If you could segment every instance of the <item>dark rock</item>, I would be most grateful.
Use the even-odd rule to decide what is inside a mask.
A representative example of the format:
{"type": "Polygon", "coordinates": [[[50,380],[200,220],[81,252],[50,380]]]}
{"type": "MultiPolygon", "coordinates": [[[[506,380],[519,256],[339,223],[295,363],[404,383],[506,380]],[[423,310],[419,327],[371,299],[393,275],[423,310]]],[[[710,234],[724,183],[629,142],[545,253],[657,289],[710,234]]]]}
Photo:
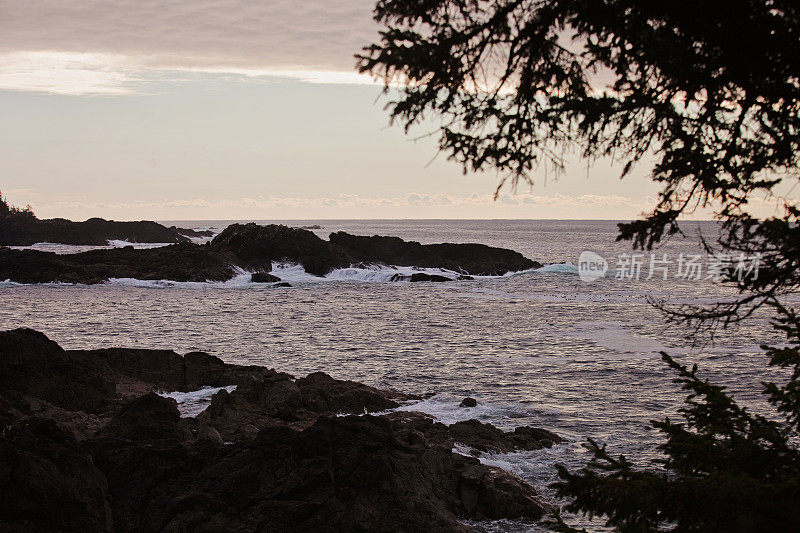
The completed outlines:
{"type": "Polygon", "coordinates": [[[460,275],[455,279],[460,280],[474,280],[474,277],[467,275],[460,275]]]}
{"type": "Polygon", "coordinates": [[[254,283],[262,283],[281,282],[280,278],[267,272],[254,272],[251,277],[251,281],[254,283]]]}
{"type": "Polygon", "coordinates": [[[275,284],[271,287],[276,288],[288,288],[293,286],[290,283],[286,282],[280,282],[275,284]]]}
{"type": "MultiPolygon", "coordinates": [[[[186,242],[152,249],[116,248],[61,255],[34,250],[13,250],[0,247],[0,278],[23,283],[61,282],[66,283],[100,283],[112,278],[132,278],[148,280],[199,281],[224,281],[232,278],[238,271],[235,267],[260,271],[251,279],[277,281],[268,273],[274,261],[287,261],[301,264],[308,273],[323,276],[332,270],[360,263],[443,268],[465,273],[482,274],[497,274],[534,267],[538,264],[513,251],[476,244],[449,244],[423,245],[393,237],[361,237],[340,232],[331,234],[330,241],[324,241],[310,231],[278,225],[263,226],[252,224],[232,224],[205,246],[186,242]]],[[[434,274],[416,273],[407,279],[414,281],[447,281],[451,279],[434,274]]]]}
{"type": "Polygon", "coordinates": [[[203,386],[224,386],[233,384],[226,379],[226,364],[218,357],[202,352],[189,352],[183,358],[183,383],[181,388],[191,390],[199,389],[203,386]]]}
{"type": "Polygon", "coordinates": [[[358,236],[341,232],[331,233],[329,238],[331,243],[346,250],[351,257],[357,257],[359,261],[401,266],[414,266],[426,268],[440,268],[477,275],[501,275],[507,272],[534,268],[541,265],[512,250],[491,247],[480,244],[437,244],[423,245],[418,242],[403,240],[397,237],[367,236],[358,236]]]}
{"type": "Polygon", "coordinates": [[[34,418],[28,418],[12,423],[0,435],[0,531],[114,531],[110,502],[110,496],[105,476],[96,468],[91,457],[80,449],[73,437],[59,429],[53,421],[34,418]]]}
{"type": "Polygon", "coordinates": [[[141,243],[177,243],[189,241],[176,227],[168,228],[153,221],[120,222],[94,218],[81,222],[75,222],[59,218],[40,220],[33,216],[21,217],[12,216],[0,219],[0,246],[26,246],[41,242],[48,242],[78,245],[106,245],[108,240],[122,240],[141,243]]]}
{"type": "Polygon", "coordinates": [[[203,237],[211,237],[215,234],[210,230],[204,230],[200,231],[192,229],[184,228],[179,228],[175,226],[171,226],[169,229],[174,231],[183,236],[188,237],[192,237],[196,238],[203,237]]]}
{"type": "Polygon", "coordinates": [[[421,443],[407,444],[388,420],[370,416],[321,418],[301,432],[283,426],[263,429],[249,446],[234,446],[224,454],[191,457],[186,448],[156,442],[146,449],[116,440],[98,439],[91,444],[98,467],[105,472],[112,492],[114,524],[117,531],[193,530],[262,531],[466,531],[459,519],[518,518],[537,519],[548,509],[531,487],[507,472],[482,465],[476,460],[421,443]]]}
{"type": "Polygon", "coordinates": [[[512,432],[505,432],[488,423],[484,424],[477,420],[462,421],[448,426],[434,421],[430,416],[421,413],[409,412],[394,412],[384,416],[396,423],[399,427],[413,431],[427,442],[438,445],[446,449],[452,449],[456,443],[464,445],[478,452],[491,452],[506,453],[518,450],[534,450],[550,447],[554,444],[564,442],[561,438],[553,433],[540,428],[518,427],[512,432]]]}
{"type": "Polygon", "coordinates": [[[62,408],[75,411],[97,412],[105,407],[109,399],[115,395],[115,384],[101,375],[85,372],[81,364],[81,358],[65,351],[43,334],[33,330],[21,328],[9,331],[0,331],[0,392],[13,391],[19,394],[38,398],[62,408]]]}
{"type": "Polygon", "coordinates": [[[302,264],[307,272],[320,276],[324,275],[334,268],[348,266],[352,262],[349,257],[310,231],[272,224],[264,226],[251,223],[230,225],[212,240],[211,247],[215,250],[227,250],[237,257],[236,265],[245,268],[262,268],[269,270],[273,261],[287,261],[302,264]]]}
{"type": "Polygon", "coordinates": [[[304,378],[297,379],[295,383],[301,391],[303,402],[307,409],[316,413],[355,413],[376,412],[398,407],[398,401],[404,401],[419,398],[412,396],[387,392],[352,381],[337,380],[322,372],[315,372],[304,378]]]}
{"type": "Polygon", "coordinates": [[[475,407],[477,406],[477,402],[474,398],[466,397],[461,402],[459,406],[462,407],[469,407],[467,408],[475,407]]]}
{"type": "Polygon", "coordinates": [[[0,278],[23,283],[43,283],[52,282],[92,284],[105,282],[110,278],[131,278],[149,280],[196,281],[226,281],[236,274],[232,266],[236,260],[232,255],[219,250],[212,252],[208,247],[192,244],[177,244],[170,246],[148,249],[135,249],[131,247],[95,250],[74,254],[57,254],[35,250],[15,250],[0,247],[0,278]]]}
{"type": "Polygon", "coordinates": [[[0,510],[0,530],[119,531],[365,531],[465,531],[460,519],[540,518],[548,509],[531,487],[513,475],[451,451],[456,442],[482,451],[507,451],[548,446],[561,440],[549,431],[528,427],[506,433],[488,424],[468,420],[447,427],[420,413],[395,412],[378,416],[337,416],[349,413],[380,412],[419,397],[384,391],[317,372],[300,379],[262,367],[230,365],[211,355],[196,351],[182,357],[170,351],[111,349],[67,352],[41,334],[31,330],[0,332],[0,510]],[[237,384],[236,390],[217,392],[206,410],[195,418],[180,418],[175,401],[152,393],[153,389],[194,390],[203,386],[237,384]],[[78,440],[63,427],[79,430],[78,440]]]}
{"type": "Polygon", "coordinates": [[[151,392],[130,402],[123,407],[99,433],[100,437],[111,437],[137,441],[165,440],[184,441],[188,436],[186,427],[182,426],[179,412],[175,401],[151,392]]]}
{"type": "Polygon", "coordinates": [[[354,414],[382,411],[400,406],[399,402],[420,397],[379,390],[356,382],[337,380],[322,372],[318,372],[297,380],[288,374],[274,373],[259,380],[252,380],[239,386],[232,393],[222,390],[213,396],[210,406],[197,417],[200,423],[215,427],[226,441],[242,442],[251,439],[263,428],[284,425],[292,425],[296,427],[306,427],[321,415],[354,414]]]}
{"type": "Polygon", "coordinates": [[[442,282],[453,281],[453,279],[445,276],[435,274],[421,273],[415,273],[410,276],[409,281],[412,282],[421,282],[425,281],[434,282],[442,282]]]}

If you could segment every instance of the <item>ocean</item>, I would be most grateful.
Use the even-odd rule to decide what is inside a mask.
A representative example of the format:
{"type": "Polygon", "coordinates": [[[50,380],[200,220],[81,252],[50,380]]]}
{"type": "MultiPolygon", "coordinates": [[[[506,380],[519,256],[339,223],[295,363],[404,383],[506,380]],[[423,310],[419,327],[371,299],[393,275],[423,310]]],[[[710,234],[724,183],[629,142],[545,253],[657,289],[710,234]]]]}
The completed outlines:
{"type": "MultiPolygon", "coordinates": [[[[229,362],[259,364],[301,376],[319,369],[333,376],[412,393],[435,393],[430,399],[404,408],[424,411],[447,423],[474,417],[508,430],[521,425],[544,426],[569,440],[549,450],[504,454],[484,454],[480,460],[515,472],[550,497],[556,461],[577,469],[590,458],[581,445],[589,437],[608,443],[609,449],[645,466],[658,456],[659,437],[648,421],[678,414],[684,396],[658,353],[663,350],[684,363],[697,363],[704,375],[729,387],[740,401],[759,411],[765,408],[759,382],[776,377],[766,366],[759,344],[779,340],[763,316],[754,317],[733,330],[718,331],[713,341],[706,335],[695,337],[683,326],[667,324],[654,302],[672,305],[713,303],[736,295],[714,279],[713,259],[702,257],[691,263],[688,259],[700,254],[699,235],[714,239],[715,223],[693,222],[684,224],[686,235],[633,260],[629,243],[616,243],[617,223],[606,221],[468,220],[420,220],[296,221],[281,222],[293,226],[322,226],[314,232],[324,238],[333,230],[365,235],[392,235],[425,243],[474,242],[514,249],[547,266],[506,276],[440,283],[387,282],[396,269],[361,268],[337,270],[327,278],[314,278],[295,265],[275,265],[274,272],[294,286],[286,289],[251,283],[246,272],[226,283],[185,283],[120,280],[97,286],[0,284],[0,330],[26,326],[41,331],[66,348],[133,347],[207,351],[229,362]],[[594,251],[610,263],[607,273],[595,281],[583,281],[577,264],[582,251],[594,251]],[[463,396],[476,397],[479,406],[469,409],[457,407],[463,396]],[[703,266],[701,273],[687,269],[689,263],[703,266]]],[[[232,221],[169,221],[165,224],[219,231],[232,221]]],[[[526,530],[530,527],[505,521],[480,525],[492,531],[526,530]]],[[[44,244],[37,247],[63,253],[79,248],[44,244]]],[[[743,275],[754,275],[754,259],[750,260],[743,275]]]]}

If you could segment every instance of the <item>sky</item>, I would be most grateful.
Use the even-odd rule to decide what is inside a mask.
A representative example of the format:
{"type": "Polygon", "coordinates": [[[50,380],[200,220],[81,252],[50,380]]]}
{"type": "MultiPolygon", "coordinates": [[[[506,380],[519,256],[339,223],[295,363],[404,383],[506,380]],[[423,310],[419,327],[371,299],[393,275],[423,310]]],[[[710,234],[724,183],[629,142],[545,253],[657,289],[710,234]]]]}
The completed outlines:
{"type": "Polygon", "coordinates": [[[499,177],[493,173],[464,175],[460,166],[438,153],[429,127],[409,136],[399,127],[389,127],[380,85],[355,72],[353,54],[376,39],[378,29],[371,17],[371,0],[259,1],[213,0],[0,0],[0,190],[14,205],[30,204],[40,217],[182,220],[200,219],[498,218],[629,219],[652,207],[658,190],[644,165],[619,181],[620,168],[606,162],[572,162],[559,180],[542,168],[534,174],[534,186],[503,190],[497,200],[492,199],[499,177]]]}

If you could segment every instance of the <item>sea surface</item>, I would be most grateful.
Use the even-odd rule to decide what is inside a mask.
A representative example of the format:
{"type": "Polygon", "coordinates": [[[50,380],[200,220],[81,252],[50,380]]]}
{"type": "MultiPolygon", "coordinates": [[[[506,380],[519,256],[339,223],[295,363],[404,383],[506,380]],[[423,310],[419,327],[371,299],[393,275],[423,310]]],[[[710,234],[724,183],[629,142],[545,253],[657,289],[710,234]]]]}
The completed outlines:
{"type": "MultiPolygon", "coordinates": [[[[275,272],[294,286],[290,289],[251,283],[247,272],[226,283],[185,283],[121,280],[98,286],[0,284],[0,330],[26,326],[42,331],[65,348],[134,347],[173,349],[180,353],[202,349],[229,362],[265,365],[300,376],[320,369],[338,378],[414,393],[436,393],[430,400],[403,408],[426,411],[446,423],[475,417],[508,430],[520,425],[542,426],[565,437],[569,442],[544,451],[481,455],[480,460],[515,472],[551,498],[556,461],[577,469],[590,458],[582,446],[587,437],[608,443],[609,449],[645,466],[658,456],[659,437],[648,421],[676,415],[684,397],[658,354],[663,350],[685,363],[697,363],[706,376],[729,387],[740,401],[760,412],[765,407],[758,383],[777,376],[767,369],[759,344],[779,340],[763,317],[755,317],[736,329],[717,331],[713,344],[707,335],[693,336],[688,328],[667,324],[654,302],[672,305],[710,303],[734,297],[732,290],[707,277],[713,270],[710,259],[702,258],[701,280],[678,276],[678,262],[700,252],[699,235],[713,239],[717,232],[714,223],[685,223],[686,238],[676,238],[655,251],[658,269],[649,280],[650,255],[644,255],[639,280],[622,254],[632,253],[628,243],[616,243],[617,224],[609,221],[410,220],[324,221],[284,221],[288,226],[322,226],[314,232],[324,238],[333,230],[365,235],[392,235],[425,243],[474,242],[514,249],[548,266],[512,275],[442,283],[387,282],[397,268],[358,268],[338,270],[325,279],[312,277],[295,265],[275,265],[275,272]],[[595,282],[582,281],[575,266],[582,251],[594,251],[609,261],[609,272],[595,282]],[[468,409],[457,407],[464,396],[477,398],[479,407],[468,409]]],[[[536,526],[504,521],[478,524],[488,531],[536,531],[536,526]]],[[[232,221],[170,221],[166,224],[219,231],[232,221]]],[[[41,243],[37,248],[66,253],[79,248],[41,243]]]]}

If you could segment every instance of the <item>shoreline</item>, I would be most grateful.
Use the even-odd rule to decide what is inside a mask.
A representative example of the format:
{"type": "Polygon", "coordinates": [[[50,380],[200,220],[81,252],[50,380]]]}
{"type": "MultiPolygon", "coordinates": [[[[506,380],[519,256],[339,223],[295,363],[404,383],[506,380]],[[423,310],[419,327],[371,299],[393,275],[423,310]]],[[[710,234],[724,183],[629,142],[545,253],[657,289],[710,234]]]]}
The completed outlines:
{"type": "Polygon", "coordinates": [[[536,450],[563,441],[545,429],[521,427],[510,433],[472,419],[447,426],[413,411],[391,411],[403,404],[423,397],[372,388],[356,382],[338,380],[318,371],[301,379],[259,366],[233,365],[199,351],[181,356],[172,351],[130,349],[64,350],[38,331],[18,329],[0,333],[0,448],[22,460],[21,468],[31,470],[15,482],[25,484],[11,498],[0,524],[45,527],[57,518],[60,528],[126,531],[194,527],[199,523],[225,525],[225,529],[248,531],[267,526],[295,531],[319,526],[376,530],[432,527],[449,531],[467,530],[462,521],[507,518],[538,520],[550,509],[532,487],[514,475],[456,451],[456,447],[481,451],[536,450]],[[217,389],[202,412],[182,418],[175,400],[154,393],[198,391],[208,386],[217,389]],[[42,465],[61,481],[49,485],[34,465],[42,465]],[[53,508],[34,506],[35,501],[52,502],[53,508]],[[237,500],[247,486],[247,504],[237,500]],[[145,518],[133,510],[149,508],[145,518]],[[62,461],[65,454],[73,456],[68,465],[62,461]],[[78,502],[87,511],[75,513],[78,502]]]}

